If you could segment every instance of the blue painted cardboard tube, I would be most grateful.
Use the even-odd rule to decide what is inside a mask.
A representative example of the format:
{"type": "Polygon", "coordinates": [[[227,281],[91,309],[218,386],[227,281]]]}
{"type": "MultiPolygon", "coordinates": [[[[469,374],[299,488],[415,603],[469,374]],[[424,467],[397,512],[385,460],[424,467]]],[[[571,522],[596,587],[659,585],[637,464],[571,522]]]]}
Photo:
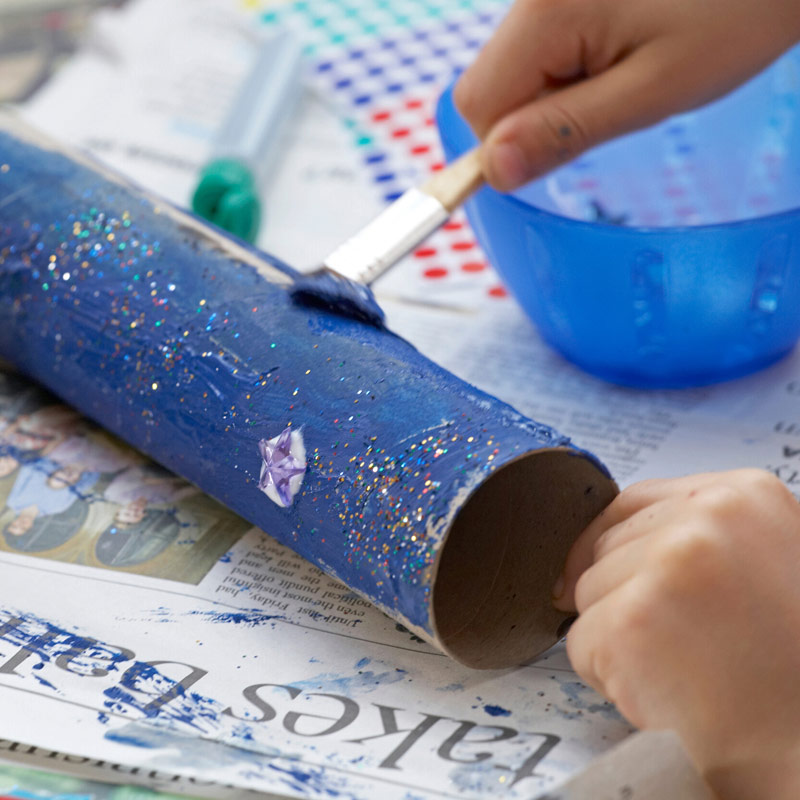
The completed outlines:
{"type": "Polygon", "coordinates": [[[600,463],[547,426],[536,423],[436,366],[391,332],[296,304],[288,293],[297,273],[284,265],[139,190],[80,155],[66,152],[4,115],[0,129],[0,354],[89,416],[336,577],[460,661],[480,668],[522,663],[553,643],[564,616],[550,607],[550,591],[571,542],[616,493],[616,487],[600,463]]]}

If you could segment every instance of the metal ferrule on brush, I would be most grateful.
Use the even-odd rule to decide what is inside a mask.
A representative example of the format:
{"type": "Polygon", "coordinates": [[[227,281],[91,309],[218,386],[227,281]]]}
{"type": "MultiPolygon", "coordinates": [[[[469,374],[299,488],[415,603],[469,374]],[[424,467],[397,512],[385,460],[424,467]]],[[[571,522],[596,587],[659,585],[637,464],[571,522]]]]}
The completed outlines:
{"type": "Polygon", "coordinates": [[[411,188],[359,233],[345,242],[325,259],[324,266],[353,281],[370,284],[398,260],[409,252],[431,233],[443,224],[449,216],[449,212],[440,201],[417,188],[411,188]]]}

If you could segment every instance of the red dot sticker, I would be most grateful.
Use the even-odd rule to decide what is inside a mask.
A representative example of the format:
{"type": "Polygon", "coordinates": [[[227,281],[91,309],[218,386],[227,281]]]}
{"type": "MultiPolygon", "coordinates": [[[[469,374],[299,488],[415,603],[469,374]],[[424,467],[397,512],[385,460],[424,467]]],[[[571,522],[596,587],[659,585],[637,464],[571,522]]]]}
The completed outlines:
{"type": "Polygon", "coordinates": [[[414,254],[416,258],[426,258],[430,257],[435,256],[437,252],[436,248],[430,247],[424,247],[416,250],[414,254]]]}
{"type": "Polygon", "coordinates": [[[443,227],[444,230],[453,231],[460,230],[463,228],[463,224],[464,223],[452,220],[444,224],[443,227]]]}
{"type": "Polygon", "coordinates": [[[372,114],[372,121],[378,122],[385,121],[389,119],[392,113],[388,111],[378,111],[372,114]]]}
{"type": "Polygon", "coordinates": [[[508,296],[507,290],[502,285],[498,285],[489,289],[488,292],[489,296],[496,298],[504,298],[508,296]]]}
{"type": "Polygon", "coordinates": [[[469,273],[474,273],[481,272],[485,270],[487,266],[484,262],[474,261],[464,263],[461,267],[462,271],[469,273]]]}
{"type": "Polygon", "coordinates": [[[445,164],[441,162],[433,163],[430,167],[431,171],[439,171],[443,169],[445,165],[445,164]]]}
{"type": "Polygon", "coordinates": [[[423,107],[423,101],[419,99],[409,99],[406,103],[406,108],[411,109],[417,109],[423,107]]]}
{"type": "Polygon", "coordinates": [[[399,128],[392,131],[392,137],[397,139],[402,138],[409,136],[411,132],[409,128],[399,128]]]}
{"type": "Polygon", "coordinates": [[[446,277],[448,274],[448,269],[441,267],[435,267],[426,269],[423,273],[426,278],[431,279],[440,279],[446,277]]]}
{"type": "Polygon", "coordinates": [[[418,145],[411,148],[411,154],[416,155],[421,155],[429,153],[431,149],[431,145],[418,145]]]}
{"type": "Polygon", "coordinates": [[[475,246],[475,242],[463,241],[459,241],[461,242],[456,242],[451,246],[454,251],[465,251],[473,249],[475,246]]]}

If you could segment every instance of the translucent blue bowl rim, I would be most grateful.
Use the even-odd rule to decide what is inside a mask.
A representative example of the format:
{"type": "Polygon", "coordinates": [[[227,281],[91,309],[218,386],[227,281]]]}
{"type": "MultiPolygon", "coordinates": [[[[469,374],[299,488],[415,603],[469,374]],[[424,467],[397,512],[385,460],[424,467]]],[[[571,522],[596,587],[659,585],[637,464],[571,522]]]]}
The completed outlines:
{"type": "MultiPolygon", "coordinates": [[[[796,219],[800,222],[800,207],[776,213],[746,219],[697,225],[665,226],[637,226],[613,225],[576,219],[560,215],[519,199],[513,195],[498,192],[487,185],[488,189],[499,199],[515,208],[518,215],[520,212],[544,218],[547,222],[596,230],[612,231],[621,236],[684,234],[694,232],[717,232],[771,225],[796,219]]],[[[446,104],[466,128],[467,124],[456,109],[452,99],[453,82],[442,94],[437,103],[436,114],[437,126],[445,148],[460,155],[467,151],[454,143],[451,134],[445,126],[442,119],[446,104]]]]}

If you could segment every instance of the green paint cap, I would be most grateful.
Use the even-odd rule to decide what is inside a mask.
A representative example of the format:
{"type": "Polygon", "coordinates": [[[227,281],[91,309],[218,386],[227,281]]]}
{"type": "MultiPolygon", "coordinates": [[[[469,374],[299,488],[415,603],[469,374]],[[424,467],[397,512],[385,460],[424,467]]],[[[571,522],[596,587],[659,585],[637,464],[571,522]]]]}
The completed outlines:
{"type": "Polygon", "coordinates": [[[195,213],[225,230],[251,243],[255,241],[261,222],[261,203],[258,196],[256,183],[253,173],[246,165],[233,159],[217,159],[208,164],[201,172],[200,180],[192,199],[192,208],[195,213]]]}
{"type": "Polygon", "coordinates": [[[200,216],[250,243],[254,242],[260,227],[262,212],[259,189],[280,141],[283,129],[297,103],[301,90],[300,76],[303,56],[302,45],[289,29],[280,31],[263,41],[253,66],[218,133],[213,146],[211,160],[202,170],[192,200],[192,209],[200,216]]]}

